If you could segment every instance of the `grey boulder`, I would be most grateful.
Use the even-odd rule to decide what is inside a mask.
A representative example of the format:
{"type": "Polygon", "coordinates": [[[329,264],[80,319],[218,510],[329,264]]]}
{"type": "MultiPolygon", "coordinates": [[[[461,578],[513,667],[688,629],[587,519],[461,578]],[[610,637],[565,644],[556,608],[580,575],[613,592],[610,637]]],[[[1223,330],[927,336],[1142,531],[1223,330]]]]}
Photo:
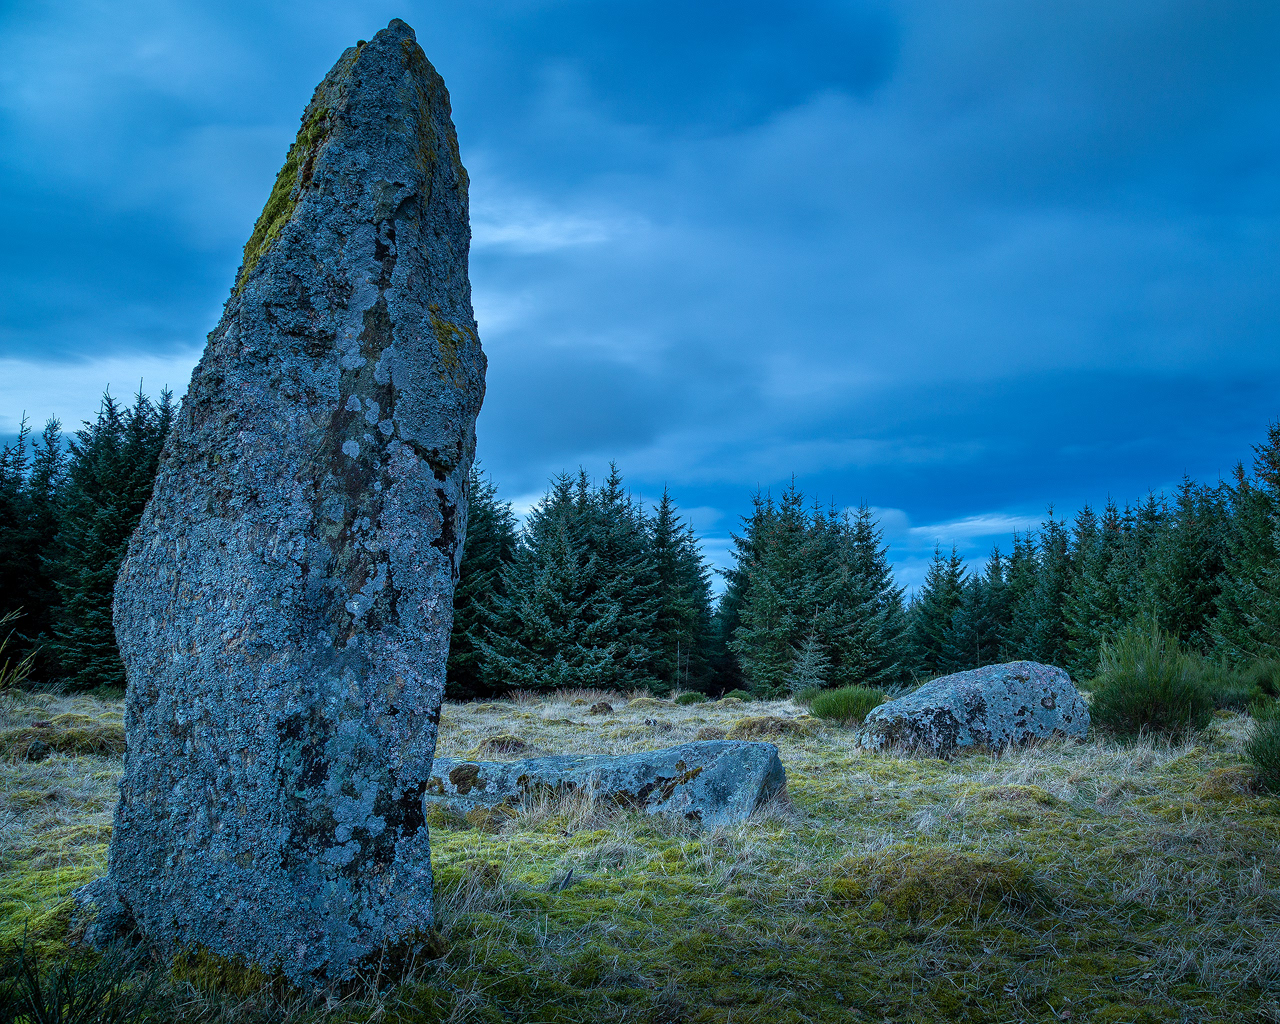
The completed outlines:
{"type": "Polygon", "coordinates": [[[646,813],[679,815],[708,829],[744,821],[767,800],[785,792],[786,776],[774,745],[755,742],[710,741],[688,743],[660,750],[620,755],[563,755],[504,762],[485,762],[437,758],[425,799],[464,813],[479,808],[518,805],[527,798],[583,793],[605,802],[646,813]]]}
{"type": "Polygon", "coordinates": [[[898,746],[944,754],[971,747],[997,749],[1049,737],[1085,737],[1090,721],[1087,705],[1065,671],[1059,668],[1025,660],[965,671],[939,678],[900,698],[881,705],[870,712],[855,738],[863,748],[880,749],[898,746]]]}
{"type": "Polygon", "coordinates": [[[468,283],[468,178],[460,162],[446,88],[405,23],[395,20],[371,40],[348,49],[314,92],[297,137],[244,252],[243,266],[168,436],[151,499],[130,544],[115,590],[114,622],[127,677],[125,765],[109,857],[110,891],[94,901],[101,907],[118,898],[149,945],[168,956],[186,948],[280,972],[298,984],[324,984],[352,977],[365,962],[410,952],[433,923],[433,887],[422,801],[434,753],[484,371],[468,283]]]}

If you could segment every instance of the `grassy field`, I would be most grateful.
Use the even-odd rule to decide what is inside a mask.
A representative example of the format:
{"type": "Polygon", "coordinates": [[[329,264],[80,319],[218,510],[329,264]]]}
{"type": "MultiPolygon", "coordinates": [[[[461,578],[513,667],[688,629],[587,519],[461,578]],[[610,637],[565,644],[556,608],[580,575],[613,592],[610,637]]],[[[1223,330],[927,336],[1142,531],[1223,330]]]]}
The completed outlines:
{"type": "MultiPolygon", "coordinates": [[[[198,1021],[761,1021],[1280,1021],[1280,799],[1255,794],[1241,751],[1253,722],[1246,716],[1221,712],[1204,731],[1173,741],[1051,743],[998,756],[972,753],[950,761],[857,751],[847,730],[812,719],[796,704],[727,701],[688,705],[611,695],[614,713],[589,713],[599,694],[567,694],[546,699],[445,706],[439,754],[518,758],[544,752],[620,753],[743,731],[778,744],[791,796],[742,826],[704,834],[675,821],[634,816],[581,802],[532,805],[482,828],[444,813],[431,822],[441,933],[407,982],[365,978],[349,991],[310,998],[224,974],[217,985],[196,969],[159,974],[150,1002],[154,1019],[198,1021]]],[[[121,705],[87,698],[0,695],[0,942],[28,942],[50,964],[68,954],[69,890],[103,872],[119,769],[121,705]],[[43,760],[27,760],[35,740],[49,749],[43,760]]]]}

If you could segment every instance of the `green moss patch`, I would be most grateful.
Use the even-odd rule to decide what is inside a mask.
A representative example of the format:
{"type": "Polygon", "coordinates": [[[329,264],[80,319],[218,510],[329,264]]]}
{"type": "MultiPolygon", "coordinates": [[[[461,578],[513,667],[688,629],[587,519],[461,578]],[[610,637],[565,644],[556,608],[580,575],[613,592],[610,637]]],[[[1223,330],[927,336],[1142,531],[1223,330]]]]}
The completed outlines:
{"type": "Polygon", "coordinates": [[[262,258],[270,249],[292,217],[302,189],[310,182],[318,153],[331,131],[330,111],[320,106],[306,115],[295,141],[291,146],[265,205],[244,248],[241,270],[237,282],[237,291],[241,288],[262,258]]]}
{"type": "Polygon", "coordinates": [[[941,848],[922,848],[897,844],[874,853],[844,860],[830,886],[831,895],[844,901],[866,903],[871,916],[877,918],[887,911],[902,919],[953,920],[977,913],[988,914],[1001,907],[1012,907],[1024,911],[1046,905],[1045,891],[1025,864],[1005,859],[985,857],[941,848]]]}

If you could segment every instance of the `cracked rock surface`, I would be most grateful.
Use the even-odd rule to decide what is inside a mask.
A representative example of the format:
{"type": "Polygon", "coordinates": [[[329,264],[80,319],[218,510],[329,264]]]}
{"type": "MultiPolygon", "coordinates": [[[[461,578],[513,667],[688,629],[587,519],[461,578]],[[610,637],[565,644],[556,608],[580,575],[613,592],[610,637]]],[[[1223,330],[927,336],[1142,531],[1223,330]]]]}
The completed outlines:
{"type": "Polygon", "coordinates": [[[1052,736],[1084,738],[1091,722],[1086,703],[1064,670],[1027,660],[984,667],[941,677],[900,698],[880,705],[869,713],[857,737],[864,748],[879,749],[894,746],[926,749],[942,755],[966,747],[1002,748],[1052,736]]]}
{"type": "Polygon", "coordinates": [[[303,985],[348,978],[371,956],[408,945],[432,923],[432,879],[422,798],[431,774],[475,438],[486,369],[473,315],[468,277],[468,190],[444,84],[404,22],[394,21],[370,41],[348,49],[317,89],[245,254],[231,297],[197,368],[164,451],[153,497],[133,538],[115,590],[115,627],[128,675],[126,764],[109,857],[114,893],[149,942],[168,954],[187,948],[270,968],[303,985]]]}
{"type": "Polygon", "coordinates": [[[785,791],[786,777],[775,745],[755,742],[710,741],[692,742],[660,750],[618,755],[559,755],[505,762],[491,762],[438,758],[426,794],[426,801],[444,804],[464,813],[477,807],[518,806],[526,797],[557,796],[581,792],[604,802],[652,814],[676,814],[709,828],[745,821],[762,803],[785,791]]]}

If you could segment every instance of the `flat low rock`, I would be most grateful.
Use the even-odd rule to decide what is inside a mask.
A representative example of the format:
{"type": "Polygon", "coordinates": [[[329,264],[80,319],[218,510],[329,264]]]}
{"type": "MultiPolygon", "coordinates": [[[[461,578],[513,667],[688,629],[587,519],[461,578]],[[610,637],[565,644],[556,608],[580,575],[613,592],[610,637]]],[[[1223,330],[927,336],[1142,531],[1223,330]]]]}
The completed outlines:
{"type": "Polygon", "coordinates": [[[752,742],[710,741],[688,743],[665,749],[622,755],[560,755],[505,762],[489,762],[437,758],[423,803],[441,803],[464,813],[480,807],[517,806],[526,798],[545,793],[558,795],[584,791],[598,798],[647,813],[680,815],[709,829],[746,820],[762,803],[785,791],[785,772],[773,744],[752,742]]]}
{"type": "Polygon", "coordinates": [[[900,698],[881,705],[869,713],[856,738],[863,748],[880,749],[897,746],[928,749],[941,755],[973,746],[995,749],[1050,737],[1085,737],[1091,720],[1086,704],[1064,669],[1025,660],[966,671],[939,678],[900,698]]]}

